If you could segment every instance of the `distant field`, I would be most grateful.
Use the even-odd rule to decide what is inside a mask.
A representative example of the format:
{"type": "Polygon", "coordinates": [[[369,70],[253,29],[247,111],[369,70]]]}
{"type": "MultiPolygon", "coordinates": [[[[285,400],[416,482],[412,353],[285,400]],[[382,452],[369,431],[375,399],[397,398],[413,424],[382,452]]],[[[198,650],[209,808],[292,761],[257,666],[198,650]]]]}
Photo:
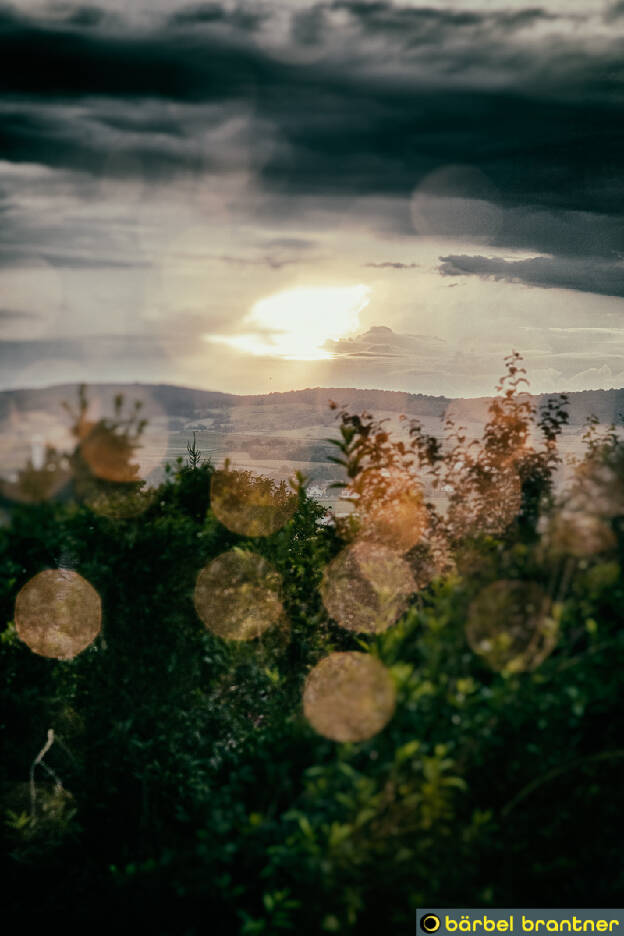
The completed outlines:
{"type": "MultiPolygon", "coordinates": [[[[293,478],[296,472],[301,472],[308,480],[312,495],[324,505],[335,509],[340,502],[340,491],[329,486],[335,481],[344,480],[342,470],[327,460],[327,456],[335,453],[335,447],[321,441],[338,434],[323,425],[292,431],[290,435],[273,436],[259,432],[255,437],[247,433],[218,433],[210,431],[195,431],[197,447],[219,468],[228,457],[233,467],[269,476],[278,481],[293,478]],[[293,457],[293,448],[297,449],[297,457],[293,457]],[[293,446],[293,439],[297,439],[297,445],[293,446]]],[[[568,427],[560,438],[560,451],[564,462],[558,475],[561,483],[569,476],[572,461],[583,456],[582,427],[568,427]]],[[[193,431],[183,430],[169,433],[166,460],[174,462],[178,456],[185,457],[187,441],[192,441],[193,431]]],[[[428,497],[442,512],[446,508],[447,496],[429,491],[428,497]]],[[[441,436],[442,428],[440,420],[423,420],[429,433],[441,436]]],[[[467,427],[470,436],[478,437],[484,424],[473,420],[467,427]]],[[[150,479],[157,480],[162,476],[162,468],[156,467],[150,479]]],[[[393,429],[399,434],[405,431],[395,418],[393,429]]]]}
{"type": "MultiPolygon", "coordinates": [[[[486,418],[489,399],[449,399],[412,394],[342,388],[320,389],[246,397],[169,386],[105,385],[86,388],[90,417],[112,416],[114,394],[122,393],[126,414],[137,400],[148,423],[137,456],[141,475],[154,485],[163,479],[165,464],[187,456],[187,446],[195,433],[197,448],[219,468],[229,458],[233,466],[264,474],[278,480],[288,480],[298,471],[307,477],[312,495],[328,506],[336,506],[340,493],[329,486],[335,481],[342,480],[341,469],[328,460],[336,450],[327,440],[338,436],[336,412],[329,408],[330,399],[351,412],[369,411],[382,420],[396,438],[406,435],[410,419],[417,419],[428,433],[441,437],[445,417],[452,417],[456,425],[464,426],[468,437],[479,438],[486,418]]],[[[48,444],[60,451],[70,451],[76,441],[71,434],[72,416],[62,407],[65,402],[75,414],[79,388],[75,386],[63,386],[39,390],[0,391],[0,478],[12,479],[30,458],[35,465],[48,444]]],[[[560,439],[560,450],[566,463],[582,455],[584,424],[589,414],[596,414],[604,426],[622,421],[624,390],[570,393],[570,423],[560,439]]],[[[562,481],[570,471],[565,464],[559,474],[562,481]]],[[[533,403],[538,407],[544,400],[535,396],[533,403]]],[[[435,494],[442,507],[445,497],[435,494]]]]}

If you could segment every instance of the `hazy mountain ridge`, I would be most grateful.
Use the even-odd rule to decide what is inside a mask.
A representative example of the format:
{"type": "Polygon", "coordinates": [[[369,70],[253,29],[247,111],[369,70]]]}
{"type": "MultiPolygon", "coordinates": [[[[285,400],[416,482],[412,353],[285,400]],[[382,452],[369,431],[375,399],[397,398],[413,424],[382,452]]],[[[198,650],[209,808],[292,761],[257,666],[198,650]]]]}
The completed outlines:
{"type": "MultiPolygon", "coordinates": [[[[88,385],[87,394],[91,419],[113,414],[115,395],[124,396],[123,414],[131,415],[135,402],[140,400],[147,425],[140,444],[141,476],[156,484],[164,478],[164,465],[187,457],[187,446],[194,436],[201,453],[219,467],[228,459],[234,466],[263,474],[278,480],[287,480],[300,470],[312,484],[311,491],[327,505],[334,505],[339,495],[329,487],[332,481],[343,480],[343,469],[329,460],[336,452],[329,439],[337,434],[337,412],[329,407],[330,400],[353,413],[370,412],[377,418],[386,419],[391,433],[405,434],[408,426],[400,423],[400,414],[419,420],[426,432],[439,437],[443,435],[443,420],[447,415],[473,439],[481,436],[491,397],[455,399],[384,390],[347,388],[316,388],[259,395],[237,395],[162,384],[119,383],[88,385]]],[[[61,451],[70,451],[75,443],[70,430],[78,409],[79,384],[63,384],[47,388],[0,391],[0,477],[12,479],[29,458],[35,461],[46,443],[61,451]],[[71,414],[65,411],[62,403],[68,403],[71,414]]],[[[624,389],[573,392],[568,395],[570,420],[560,439],[560,451],[566,460],[582,457],[584,426],[589,416],[596,416],[602,424],[624,423],[624,389]]],[[[537,408],[557,394],[532,395],[531,399],[537,408]]]]}
{"type": "MultiPolygon", "coordinates": [[[[189,419],[213,416],[220,410],[225,414],[241,408],[253,408],[257,419],[262,416],[260,410],[296,408],[316,411],[317,415],[327,414],[321,422],[331,424],[335,416],[329,408],[329,400],[335,401],[339,406],[359,412],[366,409],[374,414],[383,412],[428,417],[442,417],[452,403],[454,413],[478,421],[484,420],[491,397],[455,398],[386,390],[346,388],[314,388],[257,395],[241,395],[162,384],[115,383],[89,385],[87,393],[108,398],[121,393],[127,402],[132,403],[133,394],[148,395],[167,416],[189,419]]],[[[0,391],[0,418],[6,418],[11,411],[43,410],[56,413],[65,401],[71,405],[77,400],[78,384],[63,384],[45,388],[21,389],[0,391]]],[[[576,391],[567,394],[569,401],[570,425],[582,425],[591,414],[604,423],[624,422],[624,388],[621,389],[576,391]]],[[[538,407],[558,393],[530,395],[532,401],[538,407]]],[[[261,428],[261,417],[256,428],[261,428]]]]}

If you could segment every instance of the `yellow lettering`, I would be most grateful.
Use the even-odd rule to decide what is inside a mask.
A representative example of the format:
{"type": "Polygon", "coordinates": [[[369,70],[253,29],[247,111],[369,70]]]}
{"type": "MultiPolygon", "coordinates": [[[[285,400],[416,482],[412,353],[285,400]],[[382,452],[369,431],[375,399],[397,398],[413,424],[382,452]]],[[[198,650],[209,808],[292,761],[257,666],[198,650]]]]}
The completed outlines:
{"type": "Polygon", "coordinates": [[[618,925],[619,927],[619,921],[617,920],[611,920],[609,924],[609,932],[611,932],[614,925],[618,925]]]}
{"type": "Polygon", "coordinates": [[[499,931],[503,932],[508,930],[509,929],[509,925],[508,921],[504,920],[499,920],[497,926],[498,931],[499,931]]]}
{"type": "Polygon", "coordinates": [[[534,929],[534,925],[532,920],[528,919],[522,914],[522,927],[523,931],[528,932],[532,931],[534,929]]]}

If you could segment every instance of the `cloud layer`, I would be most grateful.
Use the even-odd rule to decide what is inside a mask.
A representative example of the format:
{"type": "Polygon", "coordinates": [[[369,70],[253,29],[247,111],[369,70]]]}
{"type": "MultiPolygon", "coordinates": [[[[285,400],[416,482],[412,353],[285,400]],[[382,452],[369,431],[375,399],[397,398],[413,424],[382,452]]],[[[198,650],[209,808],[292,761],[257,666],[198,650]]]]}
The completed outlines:
{"type": "MultiPolygon", "coordinates": [[[[183,3],[166,0],[132,4],[109,0],[97,6],[30,3],[0,6],[0,288],[6,297],[0,317],[0,339],[38,343],[70,342],[73,352],[95,336],[135,336],[134,353],[160,367],[206,333],[235,334],[255,300],[300,284],[350,286],[368,275],[386,310],[373,300],[360,337],[331,346],[347,382],[355,360],[371,362],[371,382],[388,374],[379,361],[399,354],[392,338],[366,328],[387,322],[395,336],[432,331],[428,320],[461,322],[460,307],[469,294],[483,308],[526,287],[526,327],[548,291],[551,328],[566,328],[564,302],[553,297],[562,290],[584,295],[598,328],[622,312],[602,297],[624,298],[624,8],[621,2],[472,3],[347,0],[183,3]],[[153,355],[152,341],[163,342],[169,353],[153,355]]],[[[561,363],[542,333],[539,367],[555,379],[624,371],[624,362],[589,359],[577,333],[579,361],[561,363]]],[[[412,347],[399,379],[428,381],[435,369],[435,339],[427,349],[412,347]]],[[[471,315],[478,344],[492,334],[491,319],[471,315]]],[[[441,335],[450,347],[461,347],[463,332],[441,335]]],[[[502,323],[495,339],[497,356],[510,328],[502,323]]]]}
{"type": "Polygon", "coordinates": [[[613,296],[624,297],[624,260],[606,262],[601,258],[561,257],[557,258],[537,257],[524,260],[510,261],[495,257],[457,256],[441,256],[440,272],[445,276],[463,276],[473,274],[485,279],[506,280],[513,282],[521,282],[541,287],[571,289],[613,296]]]}

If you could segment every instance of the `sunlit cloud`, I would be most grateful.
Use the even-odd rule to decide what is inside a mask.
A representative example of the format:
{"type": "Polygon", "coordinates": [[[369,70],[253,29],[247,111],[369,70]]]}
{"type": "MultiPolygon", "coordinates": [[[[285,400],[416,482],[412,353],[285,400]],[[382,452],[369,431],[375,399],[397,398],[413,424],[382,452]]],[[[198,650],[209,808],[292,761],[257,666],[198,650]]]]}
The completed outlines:
{"type": "Polygon", "coordinates": [[[353,333],[360,325],[360,312],[368,305],[370,294],[369,286],[359,285],[346,287],[314,287],[289,290],[270,296],[255,303],[241,327],[246,330],[236,336],[206,335],[207,340],[226,344],[240,351],[258,356],[276,357],[291,360],[318,360],[329,359],[333,356],[326,344],[353,333]]]}

